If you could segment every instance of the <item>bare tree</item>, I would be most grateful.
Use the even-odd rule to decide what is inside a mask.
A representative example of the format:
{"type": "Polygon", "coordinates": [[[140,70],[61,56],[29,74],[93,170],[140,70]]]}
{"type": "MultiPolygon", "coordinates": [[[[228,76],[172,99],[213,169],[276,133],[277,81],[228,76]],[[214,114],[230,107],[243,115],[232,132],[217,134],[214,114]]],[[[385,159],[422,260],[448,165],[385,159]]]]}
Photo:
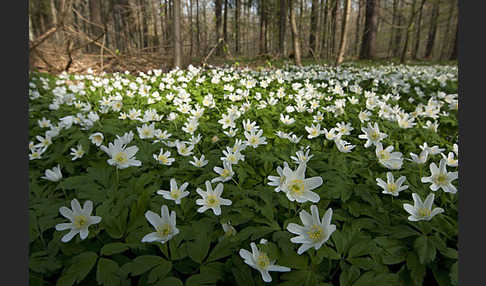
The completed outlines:
{"type": "Polygon", "coordinates": [[[292,33],[293,45],[294,52],[295,64],[299,66],[302,66],[301,57],[301,52],[299,42],[299,35],[297,30],[297,26],[295,18],[295,14],[294,9],[293,0],[288,0],[289,2],[289,13],[291,29],[292,33]]]}
{"type": "Polygon", "coordinates": [[[370,59],[374,58],[375,54],[376,37],[377,29],[377,14],[376,10],[377,6],[377,0],[366,0],[366,6],[364,30],[363,34],[362,41],[361,49],[359,59],[370,59]]]}
{"type": "Polygon", "coordinates": [[[180,0],[173,0],[174,2],[174,16],[173,21],[174,25],[173,29],[174,33],[174,67],[182,67],[182,52],[180,22],[181,8],[181,4],[180,0]]]}
{"type": "Polygon", "coordinates": [[[432,53],[436,35],[437,28],[437,24],[439,12],[439,1],[435,0],[434,4],[433,2],[432,12],[430,20],[430,25],[429,23],[430,28],[428,36],[426,43],[425,58],[430,58],[432,53]]]}
{"type": "Polygon", "coordinates": [[[280,0],[279,21],[279,50],[278,48],[279,54],[284,55],[285,53],[285,36],[286,32],[287,12],[287,0],[280,0]]]}
{"type": "Polygon", "coordinates": [[[312,0],[310,23],[309,44],[309,54],[310,56],[315,55],[315,54],[317,50],[317,39],[318,9],[318,0],[312,0]]]}
{"type": "Polygon", "coordinates": [[[336,60],[336,65],[338,65],[342,63],[344,59],[344,55],[346,50],[347,40],[347,36],[349,32],[349,20],[350,16],[351,0],[345,0],[345,8],[343,18],[343,31],[341,36],[340,47],[337,59],[336,60]]]}
{"type": "Polygon", "coordinates": [[[235,25],[234,29],[235,37],[235,54],[239,54],[240,50],[239,46],[240,38],[239,22],[240,14],[240,0],[235,0],[235,25]]]}

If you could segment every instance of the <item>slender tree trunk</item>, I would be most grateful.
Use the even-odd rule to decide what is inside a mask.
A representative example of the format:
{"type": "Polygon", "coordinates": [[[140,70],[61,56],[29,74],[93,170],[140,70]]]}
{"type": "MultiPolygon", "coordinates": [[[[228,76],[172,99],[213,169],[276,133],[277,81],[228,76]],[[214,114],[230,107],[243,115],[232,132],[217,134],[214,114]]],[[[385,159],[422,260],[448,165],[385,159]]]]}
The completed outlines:
{"type": "Polygon", "coordinates": [[[325,1],[324,8],[323,25],[321,41],[321,56],[325,53],[327,59],[327,50],[328,36],[327,38],[328,32],[328,19],[329,1],[331,0],[321,0],[321,4],[322,6],[323,4],[322,2],[325,1]]]}
{"type": "Polygon", "coordinates": [[[162,29],[162,24],[160,4],[160,0],[151,0],[153,6],[155,17],[155,21],[154,28],[157,40],[158,48],[159,52],[163,50],[163,46],[162,34],[163,36],[162,29]]]}
{"type": "Polygon", "coordinates": [[[217,57],[222,55],[222,50],[220,40],[221,37],[222,39],[222,30],[221,32],[222,24],[222,0],[215,0],[215,6],[216,24],[216,28],[215,26],[216,34],[216,41],[217,46],[216,53],[217,57]]]}
{"type": "Polygon", "coordinates": [[[396,25],[397,0],[393,0],[392,16],[392,20],[391,35],[389,39],[387,55],[389,57],[393,55],[393,40],[396,28],[394,27],[392,27],[396,25]]]}
{"type": "Polygon", "coordinates": [[[421,27],[422,12],[424,4],[425,4],[425,0],[422,0],[420,7],[418,12],[417,29],[415,37],[415,43],[414,47],[412,51],[412,59],[415,60],[417,59],[418,52],[420,47],[420,43],[421,27]]]}
{"type": "Polygon", "coordinates": [[[334,57],[335,49],[335,42],[337,31],[337,13],[338,1],[340,0],[334,0],[331,12],[331,27],[330,34],[332,35],[331,38],[329,58],[333,58],[334,57]]]}
{"type": "Polygon", "coordinates": [[[190,39],[190,56],[192,59],[193,53],[193,44],[194,46],[193,34],[194,34],[192,14],[193,14],[193,0],[190,0],[189,5],[189,21],[190,39]]]}
{"type": "Polygon", "coordinates": [[[279,48],[278,50],[280,55],[285,55],[285,36],[286,32],[287,12],[287,0],[280,0],[279,21],[279,48]]]}
{"type": "Polygon", "coordinates": [[[240,0],[235,0],[235,25],[234,29],[235,37],[235,54],[238,55],[240,51],[239,44],[240,36],[239,29],[240,23],[239,25],[240,11],[240,0]]]}
{"type": "Polygon", "coordinates": [[[449,60],[455,60],[457,59],[458,47],[458,29],[459,21],[457,20],[454,37],[453,45],[453,49],[451,54],[449,58],[449,60]]]}
{"type": "Polygon", "coordinates": [[[315,54],[317,50],[317,34],[318,14],[318,0],[312,0],[311,5],[310,27],[309,40],[309,56],[315,55],[315,54]]]}
{"type": "Polygon", "coordinates": [[[375,55],[375,51],[377,26],[377,15],[376,10],[377,4],[376,0],[367,0],[366,3],[365,21],[361,47],[359,59],[373,59],[375,55]]]}
{"type": "Polygon", "coordinates": [[[181,37],[180,25],[181,9],[181,4],[180,0],[173,0],[174,2],[174,8],[173,6],[174,12],[173,24],[174,38],[174,67],[182,67],[182,58],[181,37]]]}
{"type": "Polygon", "coordinates": [[[405,43],[403,47],[400,59],[400,63],[404,63],[405,61],[410,35],[413,29],[415,12],[416,0],[413,0],[412,5],[411,13],[407,28],[406,34],[405,37],[405,43]]]}
{"type": "MultiPolygon", "coordinates": [[[[50,4],[52,20],[53,26],[56,26],[58,24],[57,15],[57,10],[55,5],[55,1],[54,0],[50,0],[50,4]]],[[[56,33],[53,35],[55,40],[57,41],[59,40],[58,33],[56,33]]]]}
{"type": "Polygon", "coordinates": [[[434,44],[436,35],[437,28],[437,24],[439,12],[439,2],[436,0],[433,5],[432,9],[432,13],[429,26],[430,28],[427,40],[426,48],[425,53],[425,58],[430,58],[432,54],[434,44]]]}
{"type": "Polygon", "coordinates": [[[294,0],[288,0],[289,6],[289,13],[291,29],[292,33],[293,45],[294,52],[295,64],[298,66],[302,66],[301,57],[301,52],[299,42],[299,34],[298,34],[296,21],[295,19],[294,6],[293,4],[294,0]]]}
{"type": "Polygon", "coordinates": [[[29,20],[29,41],[34,41],[34,32],[33,28],[32,23],[31,11],[29,11],[29,16],[28,14],[29,20]]]}
{"type": "Polygon", "coordinates": [[[265,42],[264,38],[265,30],[265,2],[264,0],[260,0],[259,4],[260,6],[260,27],[259,46],[259,50],[260,54],[266,53],[265,52],[265,42]]]}
{"type": "Polygon", "coordinates": [[[228,9],[228,0],[224,0],[224,9],[223,26],[223,33],[224,45],[227,46],[228,36],[227,27],[228,9]]]}
{"type": "MultiPolygon", "coordinates": [[[[102,24],[101,11],[101,2],[98,0],[90,0],[89,4],[90,12],[90,20],[93,24],[91,25],[92,37],[95,39],[99,37],[103,32],[102,24]]],[[[97,45],[93,44],[91,48],[91,52],[92,51],[100,50],[99,49],[97,45]]]]}
{"type": "Polygon", "coordinates": [[[452,0],[450,4],[450,8],[448,12],[448,20],[447,25],[441,47],[441,51],[440,58],[442,60],[446,58],[447,58],[447,54],[449,53],[449,38],[451,26],[452,18],[453,20],[454,9],[456,5],[456,1],[452,0]]]}
{"type": "Polygon", "coordinates": [[[362,0],[358,0],[358,12],[356,20],[356,24],[355,41],[354,39],[355,45],[355,54],[357,58],[359,56],[360,44],[359,42],[360,38],[361,16],[362,14],[362,0]]]}
{"type": "Polygon", "coordinates": [[[341,36],[340,47],[336,63],[337,66],[343,62],[346,49],[347,41],[347,36],[349,32],[349,23],[351,4],[351,0],[346,0],[345,4],[345,8],[343,16],[343,31],[341,36]]]}

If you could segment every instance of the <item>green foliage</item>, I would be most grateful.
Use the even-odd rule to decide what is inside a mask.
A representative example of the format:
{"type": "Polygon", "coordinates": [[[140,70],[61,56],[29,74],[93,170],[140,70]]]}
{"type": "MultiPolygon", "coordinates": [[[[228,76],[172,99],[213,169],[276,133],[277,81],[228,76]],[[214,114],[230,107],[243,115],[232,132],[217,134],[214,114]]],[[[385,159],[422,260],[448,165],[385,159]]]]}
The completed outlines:
{"type": "MultiPolygon", "coordinates": [[[[375,178],[386,179],[387,170],[377,162],[373,147],[365,148],[358,136],[365,125],[358,117],[359,111],[368,110],[363,92],[374,92],[379,96],[400,94],[400,99],[389,101],[411,114],[419,104],[426,105],[430,97],[442,92],[449,94],[457,93],[457,77],[453,68],[441,66],[396,66],[380,67],[364,64],[360,66],[285,68],[280,84],[275,77],[276,71],[263,68],[259,71],[218,69],[229,80],[212,83],[214,69],[202,70],[193,78],[188,71],[158,75],[106,75],[96,80],[72,75],[52,76],[32,73],[31,80],[41,97],[29,101],[29,137],[34,143],[47,131],[36,123],[43,117],[57,125],[62,117],[83,113],[75,105],[61,104],[57,111],[48,108],[62,87],[73,92],[76,102],[88,103],[101,119],[85,129],[76,122],[71,128],[63,129],[39,160],[29,160],[29,277],[31,285],[76,285],[240,285],[264,285],[260,273],[243,262],[238,253],[241,249],[250,249],[250,243],[266,239],[267,243],[257,245],[278,264],[293,269],[285,273],[271,272],[272,285],[353,285],[424,285],[425,281],[439,285],[457,285],[458,260],[457,245],[457,196],[437,190],[434,205],[446,210],[429,221],[411,222],[403,208],[403,203],[411,203],[411,193],[417,193],[423,198],[430,192],[429,185],[421,183],[421,178],[430,175],[428,163],[440,161],[442,155],[432,155],[424,166],[405,160],[401,169],[393,171],[394,177],[405,176],[409,188],[396,197],[382,194],[375,178]],[[313,204],[290,202],[285,194],[268,185],[268,176],[277,176],[276,170],[286,160],[293,170],[297,165],[290,159],[300,147],[310,146],[312,157],[307,164],[306,177],[321,176],[323,185],[314,190],[321,197],[317,204],[321,217],[329,207],[333,210],[332,223],[338,228],[318,250],[312,248],[301,255],[297,254],[298,245],[289,241],[295,235],[286,230],[289,223],[301,224],[299,213],[313,204]],[[167,99],[168,93],[177,94],[182,84],[193,101],[203,107],[203,97],[211,92],[216,102],[216,108],[205,107],[196,133],[203,136],[192,152],[199,158],[203,154],[210,163],[199,169],[191,165],[192,156],[179,156],[176,149],[150,139],[140,139],[136,128],[143,124],[133,119],[119,120],[120,112],[101,112],[102,99],[123,95],[122,111],[155,109],[164,119],[154,123],[155,127],[172,134],[170,140],[189,140],[191,136],[181,129],[190,115],[178,112],[174,102],[167,99]],[[222,150],[233,145],[236,138],[243,139],[242,120],[256,121],[269,144],[244,150],[245,160],[233,166],[234,178],[224,184],[223,197],[232,200],[232,206],[223,206],[221,216],[215,216],[210,210],[198,213],[196,188],[205,189],[204,181],[216,178],[213,168],[221,165],[222,150]],[[309,112],[293,112],[294,123],[288,126],[279,121],[280,114],[287,114],[285,108],[296,103],[288,97],[298,93],[291,85],[295,83],[311,84],[322,97],[318,102],[324,117],[320,127],[330,129],[340,122],[352,123],[354,130],[344,139],[357,147],[349,153],[341,153],[333,142],[323,137],[308,139],[305,127],[315,123],[309,112]],[[93,201],[93,215],[102,216],[101,223],[89,227],[89,235],[84,241],[77,236],[67,243],[60,242],[66,231],[55,231],[55,225],[68,221],[58,213],[61,206],[69,206],[73,198],[93,201]],[[87,138],[95,132],[103,132],[105,146],[129,130],[135,134],[130,146],[138,146],[136,157],[143,165],[117,170],[106,162],[110,157],[87,138]],[[144,215],[149,210],[159,214],[164,204],[177,214],[177,228],[181,231],[167,242],[141,243],[142,237],[155,230],[144,215]],[[218,120],[233,105],[239,107],[247,100],[252,104],[250,109],[234,122],[239,130],[234,139],[223,134],[218,120]],[[340,96],[333,93],[331,82],[349,82],[343,93],[358,98],[358,104],[346,103],[343,114],[326,111],[340,96]],[[157,190],[170,190],[170,178],[175,178],[179,186],[187,181],[190,194],[178,204],[157,194],[157,190]],[[286,93],[277,104],[258,109],[257,91],[265,101],[281,89],[286,93]],[[248,98],[241,101],[226,100],[225,84],[248,93],[248,98]],[[61,166],[63,177],[58,183],[42,179],[44,171],[57,165],[61,166]],[[159,164],[153,157],[163,147],[177,160],[170,166],[159,164]],[[278,130],[303,136],[297,145],[274,134],[278,130]],[[81,143],[87,153],[80,159],[71,161],[70,150],[81,143]],[[158,92],[162,100],[149,104],[150,96],[140,96],[142,84],[149,94],[158,92]],[[220,224],[229,222],[236,229],[235,233],[225,234],[220,224]],[[248,89],[240,80],[247,78],[256,78],[256,86],[248,89]],[[77,82],[83,82],[85,95],[68,87],[77,82]],[[355,94],[349,88],[354,84],[364,91],[355,94]],[[174,121],[166,120],[172,111],[179,115],[174,121]],[[265,79],[272,79],[265,89],[259,84],[265,79]],[[184,83],[178,80],[182,75],[190,79],[184,83]],[[419,94],[414,87],[420,88],[425,96],[419,94]],[[130,87],[131,82],[138,86],[135,90],[130,87]],[[213,135],[220,141],[212,142],[213,135]]],[[[417,117],[415,128],[403,129],[396,122],[379,117],[378,107],[371,111],[370,122],[378,122],[381,131],[389,135],[383,141],[384,146],[391,145],[408,159],[410,151],[417,155],[423,142],[445,148],[447,153],[457,141],[458,127],[457,112],[444,107],[450,114],[438,116],[438,132],[423,128],[430,117],[417,117]]]]}

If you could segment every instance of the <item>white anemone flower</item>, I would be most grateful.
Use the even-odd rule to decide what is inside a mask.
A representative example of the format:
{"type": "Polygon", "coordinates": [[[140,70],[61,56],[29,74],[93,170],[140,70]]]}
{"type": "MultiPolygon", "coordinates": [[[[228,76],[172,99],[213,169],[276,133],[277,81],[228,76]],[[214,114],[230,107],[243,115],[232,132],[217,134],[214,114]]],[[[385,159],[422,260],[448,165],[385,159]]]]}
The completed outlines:
{"type": "Polygon", "coordinates": [[[247,140],[245,142],[246,145],[251,146],[254,148],[256,148],[260,145],[262,145],[267,144],[266,139],[266,137],[262,136],[263,132],[264,131],[260,129],[260,131],[259,129],[255,135],[255,130],[253,130],[249,132],[245,131],[244,134],[247,140]]]}
{"type": "Polygon", "coordinates": [[[252,253],[245,249],[240,249],[239,254],[244,260],[244,262],[261,273],[263,281],[268,282],[273,281],[268,271],[285,272],[289,272],[291,269],[288,267],[283,266],[275,265],[275,261],[271,261],[266,253],[259,250],[255,243],[251,241],[250,247],[251,245],[252,253]]]}
{"type": "Polygon", "coordinates": [[[447,172],[446,167],[446,160],[442,158],[439,164],[438,168],[435,163],[431,163],[429,167],[431,172],[431,176],[427,177],[422,177],[420,182],[427,183],[432,183],[429,188],[433,191],[437,191],[440,187],[445,192],[454,194],[457,192],[457,188],[452,184],[452,181],[458,178],[458,172],[447,172]]]}
{"type": "Polygon", "coordinates": [[[211,183],[220,182],[225,182],[231,180],[234,174],[235,174],[233,170],[232,169],[232,164],[229,162],[225,160],[224,162],[223,160],[223,168],[216,166],[212,169],[219,175],[219,177],[213,178],[211,181],[211,183]]]}
{"type": "Polygon", "coordinates": [[[82,146],[81,144],[78,144],[76,148],[71,148],[71,153],[69,154],[73,156],[72,161],[76,160],[83,157],[85,153],[85,151],[82,146]]]}
{"type": "Polygon", "coordinates": [[[362,127],[361,129],[364,134],[359,134],[358,138],[367,140],[364,145],[365,149],[372,145],[376,145],[382,140],[388,136],[387,134],[383,133],[380,132],[378,124],[375,122],[373,127],[370,123],[368,123],[368,127],[362,127]]]}
{"type": "Polygon", "coordinates": [[[322,134],[322,132],[320,128],[320,124],[319,123],[316,125],[313,124],[309,127],[305,126],[305,130],[309,133],[307,137],[309,139],[311,139],[317,137],[322,134]]]}
{"type": "Polygon", "coordinates": [[[412,195],[414,202],[413,206],[407,203],[403,204],[404,209],[411,215],[408,218],[409,221],[419,221],[423,220],[428,221],[433,217],[438,214],[444,212],[444,209],[437,207],[432,210],[432,206],[434,199],[435,195],[431,192],[427,197],[423,203],[421,199],[418,194],[414,193],[412,195]]]}
{"type": "Polygon", "coordinates": [[[455,153],[453,152],[449,152],[447,157],[444,153],[441,153],[441,155],[446,161],[447,166],[453,167],[457,167],[458,165],[458,159],[455,159],[455,153]]]}
{"type": "Polygon", "coordinates": [[[285,182],[282,190],[286,193],[287,197],[290,201],[296,201],[300,203],[310,201],[316,203],[320,200],[320,196],[312,190],[317,188],[322,185],[323,181],[321,177],[318,176],[306,179],[305,176],[306,164],[300,164],[296,170],[294,171],[287,167],[283,168],[283,174],[285,177],[285,182]]]}
{"type": "Polygon", "coordinates": [[[111,157],[111,158],[107,160],[108,164],[115,166],[119,169],[123,169],[132,166],[141,166],[141,161],[134,159],[135,154],[139,151],[138,146],[133,146],[127,147],[123,144],[121,140],[114,140],[114,144],[110,142],[108,147],[103,145],[99,148],[111,157]]]}
{"type": "MultiPolygon", "coordinates": [[[[286,178],[284,174],[283,173],[283,168],[279,166],[277,168],[277,172],[279,176],[268,176],[268,178],[269,182],[267,184],[271,186],[275,186],[275,192],[279,192],[284,189],[284,185],[286,181],[286,178]]],[[[289,166],[287,162],[283,162],[284,168],[289,168],[289,166]]]]}
{"type": "Polygon", "coordinates": [[[159,242],[163,244],[179,233],[179,231],[176,227],[176,212],[172,211],[169,217],[169,211],[167,206],[163,205],[161,208],[161,216],[149,210],[145,214],[146,219],[148,220],[150,224],[157,230],[146,235],[142,238],[141,242],[159,242]]]}
{"type": "Polygon", "coordinates": [[[387,182],[384,181],[380,178],[376,178],[377,184],[379,186],[383,189],[382,193],[385,194],[389,194],[393,196],[398,196],[400,192],[406,189],[408,189],[408,185],[405,185],[401,186],[406,179],[405,175],[400,177],[395,181],[393,174],[391,172],[387,172],[386,177],[387,175],[387,182]]]}
{"type": "Polygon", "coordinates": [[[104,139],[104,137],[102,133],[101,132],[97,132],[90,135],[89,138],[93,144],[94,144],[99,147],[102,143],[104,139]]]}
{"type": "Polygon", "coordinates": [[[310,149],[307,149],[306,153],[304,154],[305,153],[301,150],[300,150],[296,152],[296,156],[291,156],[290,158],[297,164],[307,163],[314,155],[309,155],[310,149]]]}
{"type": "Polygon", "coordinates": [[[290,241],[294,243],[302,243],[297,252],[300,255],[309,249],[313,247],[317,250],[329,239],[332,233],[336,230],[336,226],[330,223],[333,213],[331,207],[327,210],[321,220],[319,216],[319,211],[317,205],[311,205],[311,215],[303,209],[299,214],[300,218],[303,224],[303,226],[293,223],[288,223],[287,230],[290,232],[299,236],[293,237],[290,241]]]}
{"type": "Polygon", "coordinates": [[[206,188],[206,192],[199,188],[195,191],[203,198],[196,200],[196,204],[202,206],[196,210],[200,213],[204,212],[209,209],[212,209],[215,215],[221,215],[221,206],[224,205],[228,206],[232,204],[232,200],[222,198],[221,196],[223,191],[223,184],[219,183],[213,191],[210,181],[205,181],[206,188]]]}
{"type": "Polygon", "coordinates": [[[70,229],[70,231],[61,238],[61,242],[69,242],[73,237],[79,233],[81,240],[86,239],[89,233],[88,227],[91,225],[96,224],[100,222],[102,218],[98,216],[91,216],[93,205],[92,201],[88,200],[84,202],[83,208],[81,208],[80,204],[76,198],[71,201],[71,209],[63,206],[59,210],[62,216],[63,216],[71,221],[70,223],[60,223],[55,226],[56,230],[59,231],[70,229]]]}
{"type": "Polygon", "coordinates": [[[45,179],[54,182],[56,182],[62,179],[62,174],[60,170],[60,165],[58,164],[57,166],[52,168],[53,169],[46,169],[45,172],[45,176],[40,177],[43,179],[45,179]]]}
{"type": "Polygon", "coordinates": [[[187,188],[187,187],[189,183],[187,182],[183,183],[179,188],[175,179],[175,178],[171,178],[170,181],[170,191],[160,190],[157,191],[157,194],[162,195],[165,199],[170,200],[174,200],[176,204],[180,204],[181,203],[181,199],[189,195],[189,192],[184,190],[187,188]]]}
{"type": "Polygon", "coordinates": [[[190,161],[189,163],[199,168],[204,166],[208,164],[208,160],[205,160],[205,157],[203,153],[199,159],[195,156],[193,156],[194,161],[190,161]]]}
{"type": "Polygon", "coordinates": [[[194,145],[190,144],[186,145],[186,143],[184,142],[177,141],[176,144],[177,151],[179,155],[184,156],[188,156],[193,154],[192,150],[194,149],[194,145]]]}
{"type": "Polygon", "coordinates": [[[394,147],[390,145],[387,148],[383,149],[382,143],[377,143],[375,152],[379,162],[381,164],[385,167],[392,170],[397,170],[401,168],[403,163],[402,153],[398,152],[393,152],[394,147]]]}
{"type": "Polygon", "coordinates": [[[153,158],[161,164],[169,166],[175,161],[175,159],[170,157],[171,156],[171,152],[169,151],[164,152],[163,148],[161,148],[159,154],[153,154],[153,158]]]}
{"type": "Polygon", "coordinates": [[[418,156],[414,153],[411,152],[410,155],[412,159],[410,160],[418,164],[424,164],[428,159],[428,154],[429,156],[428,150],[423,150],[418,156]]]}

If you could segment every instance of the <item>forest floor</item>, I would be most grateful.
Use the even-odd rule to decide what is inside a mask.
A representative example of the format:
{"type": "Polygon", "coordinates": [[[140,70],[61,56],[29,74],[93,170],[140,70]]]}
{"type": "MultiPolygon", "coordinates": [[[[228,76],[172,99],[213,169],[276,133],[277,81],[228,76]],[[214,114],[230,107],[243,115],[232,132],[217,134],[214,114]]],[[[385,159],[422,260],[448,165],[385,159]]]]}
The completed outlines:
{"type": "MultiPolygon", "coordinates": [[[[109,73],[129,71],[132,72],[147,72],[148,70],[161,69],[165,72],[171,70],[172,62],[172,57],[158,53],[151,52],[131,54],[89,54],[80,52],[76,52],[69,55],[52,46],[39,49],[29,54],[29,70],[58,74],[64,71],[71,73],[83,73],[90,69],[97,73],[104,71],[109,73]]],[[[187,67],[190,63],[194,66],[200,66],[204,63],[213,66],[224,66],[247,67],[251,69],[276,68],[281,68],[285,66],[294,64],[293,59],[280,57],[269,55],[263,55],[255,57],[240,57],[220,56],[218,57],[214,55],[208,58],[204,57],[186,57],[182,66],[187,67]]],[[[392,58],[386,59],[364,60],[358,60],[354,58],[350,58],[344,64],[352,62],[355,65],[395,65],[399,64],[399,59],[392,58]]],[[[457,65],[457,61],[446,61],[417,60],[413,61],[406,61],[406,65],[457,65]]],[[[323,65],[333,65],[335,61],[327,59],[316,59],[312,57],[306,57],[302,58],[302,65],[310,65],[314,64],[323,65]]]]}

